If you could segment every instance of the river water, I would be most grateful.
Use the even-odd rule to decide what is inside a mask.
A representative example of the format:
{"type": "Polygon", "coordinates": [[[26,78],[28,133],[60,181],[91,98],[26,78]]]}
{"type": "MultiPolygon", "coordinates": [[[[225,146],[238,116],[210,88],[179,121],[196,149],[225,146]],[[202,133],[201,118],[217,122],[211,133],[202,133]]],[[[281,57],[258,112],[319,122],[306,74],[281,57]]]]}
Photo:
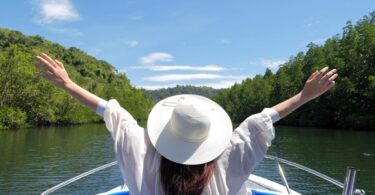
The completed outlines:
{"type": "MultiPolygon", "coordinates": [[[[0,131],[0,194],[39,194],[43,191],[63,181],[89,170],[109,162],[115,161],[112,139],[103,124],[92,124],[89,125],[31,129],[14,131],[0,131]]],[[[354,166],[360,169],[357,187],[366,190],[367,194],[375,194],[375,132],[334,130],[328,129],[303,128],[276,126],[276,138],[268,153],[292,161],[308,166],[342,182],[343,182],[346,166],[354,166]]],[[[114,166],[66,187],[54,194],[93,194],[105,191],[121,184],[121,177],[118,167],[114,166]]],[[[291,188],[305,194],[341,194],[341,190],[334,186],[301,171],[283,165],[287,179],[291,188]]],[[[277,181],[281,181],[276,171],[276,166],[273,161],[265,160],[256,168],[255,174],[266,176],[277,181]]]]}

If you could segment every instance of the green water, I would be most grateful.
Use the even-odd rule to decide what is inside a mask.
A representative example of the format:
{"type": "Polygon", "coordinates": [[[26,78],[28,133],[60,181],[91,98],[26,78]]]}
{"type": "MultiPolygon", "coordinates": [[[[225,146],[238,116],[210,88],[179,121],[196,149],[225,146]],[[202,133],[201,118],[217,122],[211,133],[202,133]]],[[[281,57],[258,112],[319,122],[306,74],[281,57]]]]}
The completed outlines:
{"type": "MultiPolygon", "coordinates": [[[[113,149],[113,141],[102,124],[90,125],[33,129],[14,131],[0,131],[0,194],[38,194],[47,189],[78,174],[115,160],[113,149]]],[[[367,194],[375,194],[375,132],[355,131],[343,131],[323,129],[284,127],[277,126],[276,131],[276,137],[268,154],[278,156],[302,164],[319,171],[338,180],[343,181],[346,167],[350,165],[360,168],[358,187],[366,190],[367,194]]],[[[79,181],[61,190],[56,194],[93,194],[104,191],[121,184],[121,177],[118,169],[116,166],[79,181]]],[[[342,192],[333,186],[300,171],[284,166],[286,174],[290,187],[304,194],[339,194],[342,192]]],[[[255,173],[279,181],[274,162],[265,160],[257,168],[255,173]]]]}

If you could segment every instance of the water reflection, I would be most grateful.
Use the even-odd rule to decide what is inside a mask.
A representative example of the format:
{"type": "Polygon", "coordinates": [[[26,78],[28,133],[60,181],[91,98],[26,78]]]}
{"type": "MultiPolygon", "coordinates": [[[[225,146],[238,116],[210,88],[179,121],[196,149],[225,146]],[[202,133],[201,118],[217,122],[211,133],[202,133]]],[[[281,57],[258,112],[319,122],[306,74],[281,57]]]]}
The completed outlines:
{"type": "Polygon", "coordinates": [[[31,129],[25,130],[0,132],[0,154],[1,158],[0,171],[0,192],[12,192],[12,194],[39,193],[45,189],[62,181],[102,164],[115,160],[113,149],[113,143],[103,124],[95,125],[89,125],[51,128],[31,129]]]}
{"type": "MultiPolygon", "coordinates": [[[[301,164],[321,172],[339,181],[343,182],[347,166],[353,166],[361,169],[357,186],[367,190],[367,194],[371,194],[375,192],[375,157],[363,155],[363,153],[375,153],[375,132],[353,131],[343,131],[328,129],[307,128],[293,127],[286,127],[278,126],[276,132],[277,136],[273,143],[273,145],[270,149],[269,154],[281,157],[301,164]]],[[[338,192],[336,187],[329,185],[322,185],[321,179],[314,182],[315,186],[323,187],[331,192],[338,192]]],[[[302,188],[298,187],[300,191],[308,194],[312,192],[305,191],[303,187],[310,182],[307,176],[301,176],[305,182],[296,182],[295,186],[302,185],[302,188]]],[[[297,179],[299,174],[305,174],[290,170],[288,174],[296,174],[297,179]]]]}
{"type": "MultiPolygon", "coordinates": [[[[14,131],[0,131],[0,194],[37,194],[53,186],[78,174],[115,160],[112,139],[103,124],[33,129],[14,131]]],[[[375,193],[375,156],[375,132],[362,132],[307,128],[283,127],[279,126],[275,130],[277,135],[268,154],[278,156],[308,166],[340,181],[344,179],[345,170],[348,165],[355,166],[361,169],[359,176],[358,187],[366,189],[368,194],[375,193]]],[[[109,169],[84,179],[62,190],[57,194],[92,194],[106,190],[121,184],[121,178],[117,165],[109,169]]],[[[340,190],[332,185],[289,167],[283,165],[288,180],[292,188],[307,194],[318,194],[324,192],[340,194],[340,190]]],[[[266,175],[281,182],[280,178],[277,173],[273,161],[264,161],[256,169],[257,174],[266,175]]]]}

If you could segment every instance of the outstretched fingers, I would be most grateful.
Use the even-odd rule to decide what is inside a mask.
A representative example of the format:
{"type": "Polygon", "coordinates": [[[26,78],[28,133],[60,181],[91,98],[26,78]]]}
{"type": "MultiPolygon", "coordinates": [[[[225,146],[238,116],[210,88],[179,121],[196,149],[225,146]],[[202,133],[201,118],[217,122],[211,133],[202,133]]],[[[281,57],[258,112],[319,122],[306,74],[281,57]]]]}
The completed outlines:
{"type": "Polygon", "coordinates": [[[325,81],[332,77],[335,73],[336,75],[337,70],[336,69],[332,69],[332,70],[325,74],[321,79],[321,80],[325,81]]]}
{"type": "Polygon", "coordinates": [[[48,68],[47,67],[42,65],[42,63],[40,63],[39,61],[35,63],[35,67],[36,66],[40,69],[44,71],[48,71],[48,68]]]}
{"type": "Polygon", "coordinates": [[[315,78],[315,77],[318,73],[318,71],[314,71],[316,72],[312,73],[308,79],[309,80],[311,80],[315,78]]]}
{"type": "Polygon", "coordinates": [[[338,76],[337,72],[336,74],[335,72],[333,75],[328,78],[325,82],[325,84],[329,86],[333,86],[335,84],[335,80],[338,76]]]}
{"type": "Polygon", "coordinates": [[[318,78],[322,78],[326,71],[329,69],[327,65],[326,67],[323,68],[319,71],[318,72],[316,76],[318,78]]]}
{"type": "Polygon", "coordinates": [[[61,68],[65,68],[64,67],[63,63],[58,60],[55,60],[56,64],[61,68]]]}
{"type": "Polygon", "coordinates": [[[331,81],[333,82],[327,82],[326,84],[327,90],[331,89],[335,84],[335,81],[331,81]]]}
{"type": "Polygon", "coordinates": [[[338,75],[336,72],[335,74],[331,76],[328,80],[332,82],[336,80],[335,79],[339,76],[338,75]]]}
{"type": "Polygon", "coordinates": [[[45,59],[40,56],[35,57],[38,59],[39,63],[36,63],[37,66],[46,71],[46,70],[50,71],[54,71],[53,70],[54,67],[45,59]]]}
{"type": "Polygon", "coordinates": [[[42,53],[41,57],[47,61],[51,66],[55,67],[59,66],[57,64],[51,57],[44,53],[42,53]]]}
{"type": "Polygon", "coordinates": [[[323,68],[319,71],[322,73],[323,74],[330,68],[327,66],[323,68]]]}

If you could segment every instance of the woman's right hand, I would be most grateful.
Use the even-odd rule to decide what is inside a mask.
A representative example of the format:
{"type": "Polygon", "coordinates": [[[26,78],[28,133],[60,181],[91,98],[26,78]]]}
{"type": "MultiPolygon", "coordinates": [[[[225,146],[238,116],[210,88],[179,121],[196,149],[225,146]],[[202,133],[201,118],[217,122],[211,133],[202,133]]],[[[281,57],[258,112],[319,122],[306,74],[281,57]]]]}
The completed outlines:
{"type": "Polygon", "coordinates": [[[307,102],[321,95],[333,87],[335,83],[335,79],[338,77],[337,70],[333,69],[327,73],[329,67],[325,67],[319,71],[312,73],[306,82],[302,91],[294,96],[272,107],[274,109],[279,113],[280,119],[286,116],[307,102]]]}
{"type": "Polygon", "coordinates": [[[309,101],[318,97],[323,94],[334,86],[335,82],[335,80],[338,76],[336,68],[329,71],[328,72],[329,67],[325,67],[319,71],[316,71],[310,75],[310,76],[306,82],[302,91],[301,92],[302,98],[306,100],[307,101],[309,101]]]}
{"type": "Polygon", "coordinates": [[[36,57],[38,61],[35,66],[39,67],[42,71],[43,72],[36,72],[39,76],[44,78],[56,86],[63,88],[68,84],[72,82],[69,77],[68,74],[65,69],[63,63],[57,60],[55,60],[50,57],[47,54],[43,53],[39,56],[36,56],[36,57]]]}

